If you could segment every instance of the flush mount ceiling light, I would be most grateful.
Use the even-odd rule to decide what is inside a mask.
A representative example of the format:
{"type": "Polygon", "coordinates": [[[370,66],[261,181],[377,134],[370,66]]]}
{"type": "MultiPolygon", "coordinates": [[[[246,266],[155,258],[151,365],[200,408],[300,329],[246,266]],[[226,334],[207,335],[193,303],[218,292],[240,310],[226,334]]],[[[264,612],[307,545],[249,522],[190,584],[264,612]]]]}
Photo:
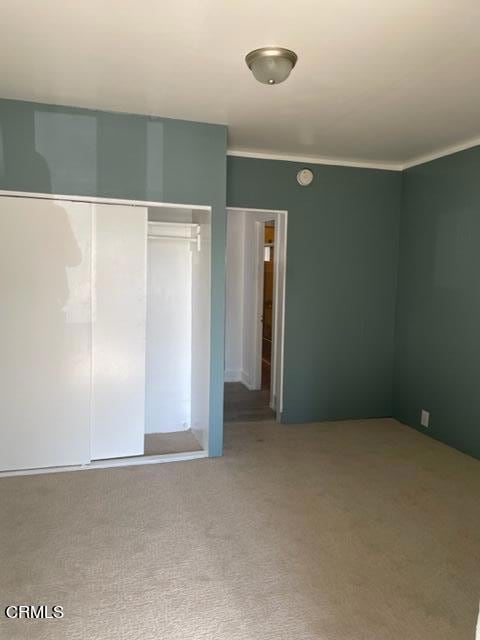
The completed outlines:
{"type": "Polygon", "coordinates": [[[265,47],[254,50],[247,54],[245,61],[255,77],[259,82],[272,85],[281,83],[286,80],[297,61],[297,55],[291,50],[279,47],[265,47]]]}

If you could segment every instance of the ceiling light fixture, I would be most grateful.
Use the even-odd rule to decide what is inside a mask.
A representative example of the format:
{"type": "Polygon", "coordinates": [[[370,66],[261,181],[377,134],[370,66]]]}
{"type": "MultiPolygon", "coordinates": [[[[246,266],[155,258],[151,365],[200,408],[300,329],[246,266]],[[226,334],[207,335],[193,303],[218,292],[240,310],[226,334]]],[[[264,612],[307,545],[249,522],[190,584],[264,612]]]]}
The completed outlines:
{"type": "Polygon", "coordinates": [[[297,61],[297,57],[296,53],[288,49],[277,47],[265,47],[254,50],[247,54],[245,60],[247,65],[252,72],[254,76],[259,82],[272,85],[281,83],[287,79],[295,65],[297,61]]]}

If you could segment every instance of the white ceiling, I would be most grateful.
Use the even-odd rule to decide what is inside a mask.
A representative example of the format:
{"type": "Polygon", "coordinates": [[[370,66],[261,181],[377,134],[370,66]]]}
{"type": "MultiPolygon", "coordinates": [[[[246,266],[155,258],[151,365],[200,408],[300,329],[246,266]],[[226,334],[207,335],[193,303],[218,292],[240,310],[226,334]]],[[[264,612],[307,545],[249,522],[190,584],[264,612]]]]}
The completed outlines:
{"type": "Polygon", "coordinates": [[[4,97],[229,124],[229,147],[236,150],[398,166],[452,146],[466,144],[480,135],[480,1],[474,0],[296,0],[50,0],[0,0],[0,96],[4,97]],[[300,61],[285,84],[270,86],[257,83],[243,61],[248,50],[267,45],[281,45],[296,50],[300,61]]]}

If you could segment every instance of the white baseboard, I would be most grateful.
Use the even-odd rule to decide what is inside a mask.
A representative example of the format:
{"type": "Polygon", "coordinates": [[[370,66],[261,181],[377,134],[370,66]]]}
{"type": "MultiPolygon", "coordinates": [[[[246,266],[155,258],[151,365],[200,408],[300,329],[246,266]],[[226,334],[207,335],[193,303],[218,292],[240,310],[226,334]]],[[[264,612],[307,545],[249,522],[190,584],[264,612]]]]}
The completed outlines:
{"type": "Polygon", "coordinates": [[[225,370],[224,375],[224,382],[240,382],[250,390],[255,390],[255,387],[251,384],[250,380],[250,376],[243,370],[225,370]]]}
{"type": "Polygon", "coordinates": [[[254,388],[251,383],[249,375],[244,371],[241,372],[241,377],[240,381],[250,390],[254,390],[254,388]]]}
{"type": "Polygon", "coordinates": [[[242,372],[239,370],[225,370],[224,375],[224,381],[227,382],[240,382],[242,379],[242,372]]]}
{"type": "Polygon", "coordinates": [[[191,430],[194,436],[205,451],[208,450],[208,426],[202,428],[197,425],[194,427],[192,426],[191,430]]]}

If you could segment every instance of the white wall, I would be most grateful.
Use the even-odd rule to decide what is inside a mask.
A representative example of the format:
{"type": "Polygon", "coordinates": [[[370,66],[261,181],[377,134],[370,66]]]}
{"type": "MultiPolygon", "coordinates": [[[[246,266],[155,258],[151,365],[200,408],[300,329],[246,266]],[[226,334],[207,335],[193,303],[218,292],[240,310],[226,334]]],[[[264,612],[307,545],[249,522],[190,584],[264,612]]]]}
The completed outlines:
{"type": "Polygon", "coordinates": [[[225,381],[232,382],[242,380],[243,358],[243,316],[244,282],[245,276],[244,272],[245,262],[244,258],[245,250],[245,212],[229,211],[227,215],[226,260],[226,315],[225,338],[225,381]]]}
{"type": "Polygon", "coordinates": [[[151,222],[161,222],[184,223],[193,223],[194,211],[190,208],[162,206],[150,206],[148,209],[148,220],[151,222]]]}
{"type": "Polygon", "coordinates": [[[208,450],[210,369],[210,324],[211,302],[211,233],[210,214],[203,212],[194,214],[195,222],[200,223],[200,250],[194,243],[192,249],[192,349],[191,372],[191,428],[204,450],[208,450]]]}
{"type": "MultiPolygon", "coordinates": [[[[257,350],[258,334],[258,319],[261,309],[257,309],[258,289],[260,285],[259,279],[257,254],[259,250],[257,227],[258,221],[254,213],[245,214],[244,256],[244,281],[242,305],[243,311],[242,374],[242,382],[250,389],[260,388],[261,382],[257,373],[260,368],[258,359],[260,355],[257,350]]],[[[261,245],[263,249],[263,238],[261,245]]]]}
{"type": "MultiPolygon", "coordinates": [[[[155,433],[179,431],[189,429],[191,421],[191,355],[192,333],[192,256],[190,240],[181,237],[173,239],[148,239],[147,301],[146,406],[146,433],[155,433]]],[[[169,235],[179,234],[185,236],[191,229],[183,225],[170,224],[164,226],[162,233],[169,235]]]]}
{"type": "Polygon", "coordinates": [[[227,213],[226,263],[226,308],[225,367],[224,378],[226,382],[242,381],[250,390],[256,388],[255,369],[259,365],[256,361],[255,337],[257,333],[255,322],[256,313],[255,309],[258,283],[258,274],[255,270],[258,241],[256,230],[256,215],[230,209],[227,213]]]}

